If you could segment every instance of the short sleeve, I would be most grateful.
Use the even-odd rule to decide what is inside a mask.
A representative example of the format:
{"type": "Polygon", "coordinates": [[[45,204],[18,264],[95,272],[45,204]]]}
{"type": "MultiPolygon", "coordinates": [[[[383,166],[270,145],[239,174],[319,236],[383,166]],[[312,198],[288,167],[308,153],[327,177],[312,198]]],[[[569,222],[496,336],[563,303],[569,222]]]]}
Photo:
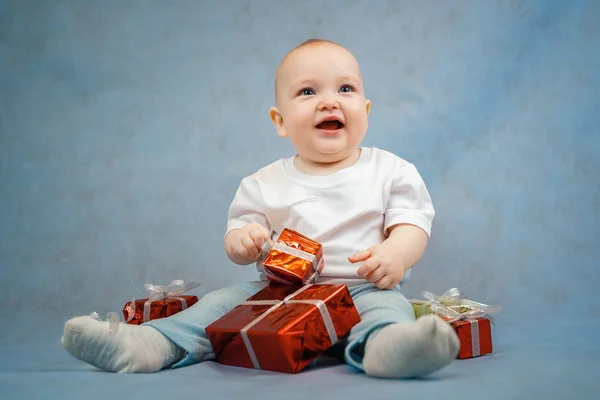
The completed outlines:
{"type": "Polygon", "coordinates": [[[408,163],[404,165],[396,168],[391,185],[389,199],[386,206],[385,213],[384,231],[387,233],[389,228],[398,224],[409,224],[414,225],[424,230],[429,238],[431,234],[431,229],[435,213],[430,195],[422,178],[413,164],[408,163]]]}
{"type": "Polygon", "coordinates": [[[226,234],[232,230],[240,228],[250,223],[258,223],[262,225],[270,231],[271,230],[264,211],[264,201],[261,194],[260,187],[257,181],[250,177],[246,177],[242,181],[229,208],[226,234]]]}

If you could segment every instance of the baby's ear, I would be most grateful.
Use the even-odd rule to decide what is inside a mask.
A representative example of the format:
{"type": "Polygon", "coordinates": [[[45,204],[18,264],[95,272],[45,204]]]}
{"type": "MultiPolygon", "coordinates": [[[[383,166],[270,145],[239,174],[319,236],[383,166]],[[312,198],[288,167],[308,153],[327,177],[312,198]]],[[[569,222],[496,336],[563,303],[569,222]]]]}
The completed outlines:
{"type": "Polygon", "coordinates": [[[270,117],[272,122],[275,126],[277,130],[278,135],[283,138],[283,137],[287,137],[287,132],[284,126],[283,122],[283,118],[280,111],[279,111],[277,107],[271,107],[269,111],[270,117]]]}
{"type": "Polygon", "coordinates": [[[367,115],[369,115],[371,107],[371,102],[370,100],[366,100],[366,111],[367,115]]]}

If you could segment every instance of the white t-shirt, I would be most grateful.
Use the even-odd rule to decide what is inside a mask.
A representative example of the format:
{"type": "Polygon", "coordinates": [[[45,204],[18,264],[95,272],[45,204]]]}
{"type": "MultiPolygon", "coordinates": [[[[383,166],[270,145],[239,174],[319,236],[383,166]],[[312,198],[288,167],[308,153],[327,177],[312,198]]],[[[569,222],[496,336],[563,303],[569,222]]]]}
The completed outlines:
{"type": "MultiPolygon", "coordinates": [[[[357,252],[384,241],[389,227],[402,223],[418,226],[430,235],[435,212],[430,196],[422,179],[414,165],[389,152],[375,148],[361,148],[361,154],[354,165],[327,176],[315,176],[304,174],[295,168],[293,157],[278,160],[242,180],[229,210],[227,232],[253,222],[260,223],[271,232],[271,238],[275,241],[284,228],[292,229],[322,244],[324,255],[324,266],[318,283],[343,283],[349,286],[366,282],[356,271],[362,263],[351,264],[347,258],[357,252]]],[[[256,268],[262,272],[263,268],[259,261],[256,268]]],[[[263,272],[260,279],[266,279],[263,272]]]]}

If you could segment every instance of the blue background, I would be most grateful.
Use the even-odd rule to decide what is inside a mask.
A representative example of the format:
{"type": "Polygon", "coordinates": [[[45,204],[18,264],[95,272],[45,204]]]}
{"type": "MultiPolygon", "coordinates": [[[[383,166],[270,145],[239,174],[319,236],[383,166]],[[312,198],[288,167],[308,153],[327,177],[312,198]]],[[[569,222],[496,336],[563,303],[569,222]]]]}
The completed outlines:
{"type": "MultiPolygon", "coordinates": [[[[64,321],[76,315],[120,310],[145,282],[164,283],[179,278],[203,283],[192,293],[198,295],[237,282],[256,278],[255,268],[234,266],[226,257],[222,243],[228,206],[242,177],[277,159],[294,154],[290,143],[277,137],[267,113],[273,102],[273,76],[281,57],[291,48],[310,37],[330,38],[349,48],[360,61],[372,107],[369,131],[363,145],[385,148],[414,163],[427,183],[437,211],[430,247],[404,290],[412,298],[424,289],[439,293],[456,286],[471,299],[503,307],[494,327],[495,355],[452,365],[443,392],[474,383],[473,371],[490,371],[491,384],[501,385],[497,377],[513,373],[512,383],[525,385],[520,390],[543,390],[550,397],[576,384],[581,396],[599,385],[590,379],[599,364],[600,303],[597,296],[600,279],[600,1],[592,1],[303,1],[0,1],[0,311],[4,365],[0,381],[22,396],[32,388],[18,383],[16,371],[43,370],[63,384],[86,367],[66,356],[59,343],[64,321]],[[535,369],[540,381],[524,378],[535,369]],[[512,369],[524,361],[522,373],[512,369]]],[[[222,384],[215,397],[233,393],[228,373],[242,380],[246,375],[213,365],[177,371],[179,379],[204,375],[222,384]]],[[[411,389],[437,393],[435,386],[416,387],[411,389]]],[[[348,384],[334,369],[329,378],[348,384]]],[[[392,385],[380,390],[402,390],[392,385]]]]}

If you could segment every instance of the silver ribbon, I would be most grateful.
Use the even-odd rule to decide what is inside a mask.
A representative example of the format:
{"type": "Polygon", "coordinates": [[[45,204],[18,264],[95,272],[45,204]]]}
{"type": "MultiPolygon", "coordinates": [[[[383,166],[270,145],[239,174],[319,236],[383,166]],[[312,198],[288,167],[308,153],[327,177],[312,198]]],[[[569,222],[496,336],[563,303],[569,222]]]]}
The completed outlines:
{"type": "Polygon", "coordinates": [[[100,321],[109,322],[108,329],[110,332],[117,331],[119,327],[120,322],[120,318],[116,312],[108,312],[107,315],[106,320],[102,319],[97,312],[92,312],[89,316],[96,320],[100,321]]]}
{"type": "Polygon", "coordinates": [[[493,318],[490,314],[499,312],[502,307],[492,306],[467,299],[461,298],[461,294],[458,288],[452,288],[440,296],[427,291],[422,291],[421,295],[430,302],[431,311],[435,313],[443,316],[449,319],[448,323],[460,320],[473,320],[479,318],[486,318],[493,322],[493,318]]]}
{"type": "MultiPolygon", "coordinates": [[[[176,299],[181,302],[182,310],[187,309],[187,301],[180,295],[200,285],[200,283],[192,282],[186,284],[184,280],[174,280],[167,285],[157,285],[150,283],[145,283],[144,286],[148,294],[148,300],[144,303],[143,318],[142,322],[146,322],[150,320],[150,311],[152,302],[167,299],[176,299]]],[[[135,311],[135,296],[131,302],[132,310],[127,309],[129,315],[127,321],[128,322],[134,317],[135,311]]]]}
{"type": "Polygon", "coordinates": [[[471,335],[472,353],[473,357],[476,357],[481,355],[480,342],[479,337],[480,339],[479,330],[479,322],[477,319],[470,321],[471,335]]]}
{"type": "Polygon", "coordinates": [[[273,305],[254,320],[242,328],[240,332],[244,343],[253,365],[254,369],[261,369],[260,364],[248,335],[248,331],[267,316],[281,306],[289,304],[311,304],[316,305],[321,315],[332,345],[338,341],[338,337],[332,320],[328,310],[326,304],[323,300],[293,300],[293,298],[310,287],[315,285],[309,284],[302,287],[286,297],[282,300],[248,300],[241,303],[241,305],[273,305]]]}
{"type": "MultiPolygon", "coordinates": [[[[308,252],[286,245],[280,242],[276,242],[272,245],[267,242],[263,245],[263,251],[268,254],[272,250],[276,250],[296,257],[311,262],[315,271],[307,281],[307,284],[315,283],[318,279],[320,275],[320,270],[325,259],[322,256],[317,265],[317,256],[308,252]]],[[[283,283],[290,283],[286,280],[278,277],[272,274],[269,270],[265,268],[265,273],[271,280],[283,283]]]]}

